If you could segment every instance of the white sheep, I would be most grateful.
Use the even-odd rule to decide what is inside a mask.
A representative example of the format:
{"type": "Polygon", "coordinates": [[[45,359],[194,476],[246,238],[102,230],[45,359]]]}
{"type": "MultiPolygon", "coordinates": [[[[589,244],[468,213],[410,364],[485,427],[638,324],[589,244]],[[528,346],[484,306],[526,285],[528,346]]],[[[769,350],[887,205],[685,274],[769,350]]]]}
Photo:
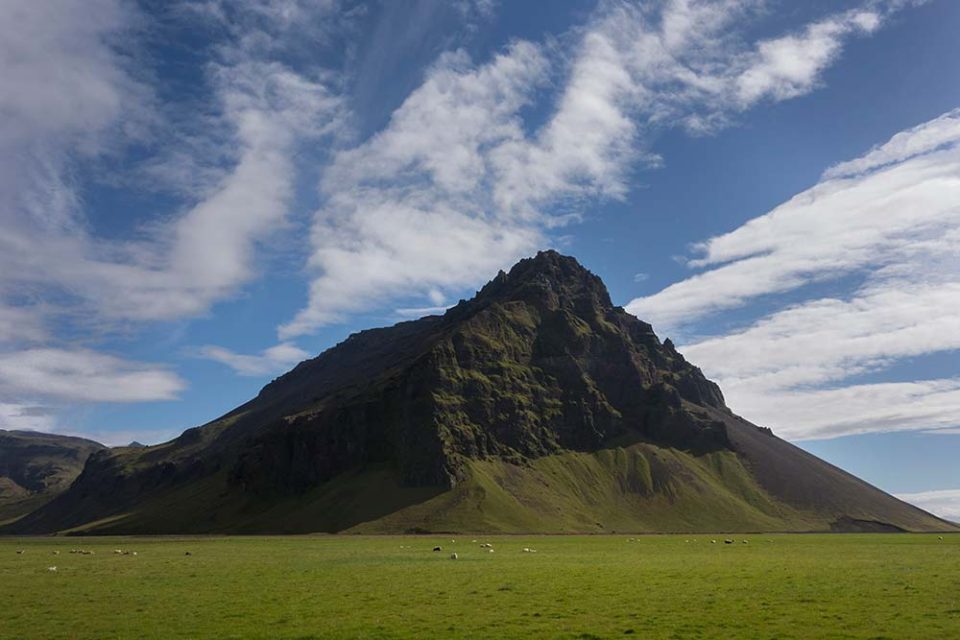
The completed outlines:
{"type": "Polygon", "coordinates": [[[51,566],[46,569],[50,572],[55,572],[57,571],[57,567],[55,566],[51,566]]]}
{"type": "Polygon", "coordinates": [[[451,553],[450,558],[452,560],[456,560],[458,559],[458,555],[455,551],[454,553],[451,553]]]}

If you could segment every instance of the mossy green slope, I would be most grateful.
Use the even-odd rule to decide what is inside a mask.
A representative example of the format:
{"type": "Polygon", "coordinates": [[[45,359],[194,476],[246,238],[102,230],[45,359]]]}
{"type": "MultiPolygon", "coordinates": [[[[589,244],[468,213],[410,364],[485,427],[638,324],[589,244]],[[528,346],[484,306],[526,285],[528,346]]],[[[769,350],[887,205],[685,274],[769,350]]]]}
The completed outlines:
{"type": "Polygon", "coordinates": [[[471,461],[469,478],[453,490],[380,519],[359,524],[349,531],[367,533],[384,533],[404,530],[569,533],[735,531],[779,531],[827,528],[824,518],[781,505],[759,486],[736,455],[730,451],[696,455],[643,443],[627,447],[606,449],[596,452],[571,452],[539,458],[524,466],[497,460],[471,461]]]}

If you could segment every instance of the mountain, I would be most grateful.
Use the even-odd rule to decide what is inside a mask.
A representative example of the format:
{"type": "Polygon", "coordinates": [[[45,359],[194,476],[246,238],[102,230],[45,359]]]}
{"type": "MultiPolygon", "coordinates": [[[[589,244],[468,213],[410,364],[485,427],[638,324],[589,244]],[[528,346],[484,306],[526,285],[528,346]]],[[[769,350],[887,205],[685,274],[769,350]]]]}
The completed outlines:
{"type": "Polygon", "coordinates": [[[76,477],[80,474],[87,459],[92,452],[104,449],[103,445],[86,439],[29,431],[10,431],[0,430],[0,524],[12,521],[40,507],[67,489],[76,477]]]}
{"type": "Polygon", "coordinates": [[[952,525],[883,492],[738,417],[727,408],[720,389],[642,321],[613,306],[603,282],[573,259],[549,250],[522,261],[443,314],[358,333],[268,384],[256,398],[214,421],[159,446],[96,451],[68,491],[5,529],[9,532],[129,533],[382,532],[461,531],[536,532],[777,531],[928,531],[953,529],[952,525]]]}

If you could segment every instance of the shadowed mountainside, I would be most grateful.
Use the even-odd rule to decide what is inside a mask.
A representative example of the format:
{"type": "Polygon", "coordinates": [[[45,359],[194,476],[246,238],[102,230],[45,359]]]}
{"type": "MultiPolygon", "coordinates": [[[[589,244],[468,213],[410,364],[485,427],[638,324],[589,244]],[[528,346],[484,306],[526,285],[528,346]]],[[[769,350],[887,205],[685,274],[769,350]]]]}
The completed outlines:
{"type": "Polygon", "coordinates": [[[105,448],[101,444],[85,439],[37,432],[0,430],[0,523],[9,522],[36,509],[66,490],[81,472],[89,454],[105,448]]]}
{"type": "Polygon", "coordinates": [[[613,306],[603,282],[572,259],[549,250],[521,262],[442,315],[358,333],[268,384],[254,399],[221,418],[162,445],[95,452],[69,491],[5,529],[9,532],[156,533],[357,531],[362,532],[454,531],[551,532],[623,531],[948,530],[952,525],[884,493],[734,415],[725,405],[720,389],[642,321],[613,306]]]}

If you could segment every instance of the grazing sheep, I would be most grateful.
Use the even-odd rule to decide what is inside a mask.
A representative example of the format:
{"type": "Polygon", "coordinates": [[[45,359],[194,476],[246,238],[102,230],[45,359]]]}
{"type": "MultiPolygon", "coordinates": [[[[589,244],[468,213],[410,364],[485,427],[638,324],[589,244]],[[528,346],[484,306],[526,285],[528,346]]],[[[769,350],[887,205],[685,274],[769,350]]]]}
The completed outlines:
{"type": "Polygon", "coordinates": [[[435,546],[433,549],[434,552],[438,552],[442,551],[442,547],[440,546],[435,546]]]}
{"type": "Polygon", "coordinates": [[[711,544],[715,544],[718,542],[715,539],[713,540],[711,540],[711,544]]]}
{"type": "Polygon", "coordinates": [[[943,536],[939,536],[938,539],[939,541],[943,541],[944,540],[943,536]]]}
{"type": "Polygon", "coordinates": [[[450,555],[450,559],[453,560],[457,560],[458,558],[458,554],[455,552],[450,555]]]}
{"type": "Polygon", "coordinates": [[[52,553],[52,555],[56,555],[54,556],[60,555],[60,551],[58,550],[54,550],[52,553]]]}
{"type": "Polygon", "coordinates": [[[536,550],[531,548],[523,548],[522,552],[523,551],[525,553],[536,553],[536,550]]]}
{"type": "Polygon", "coordinates": [[[51,566],[46,569],[50,572],[55,572],[57,571],[57,567],[55,566],[51,566]]]}
{"type": "Polygon", "coordinates": [[[748,544],[748,540],[745,539],[741,542],[744,544],[748,544]]]}
{"type": "Polygon", "coordinates": [[[488,551],[490,553],[494,553],[494,549],[493,548],[489,548],[488,551]]]}
{"type": "Polygon", "coordinates": [[[192,553],[190,551],[186,551],[184,555],[187,556],[192,556],[192,553]]]}
{"type": "Polygon", "coordinates": [[[24,550],[17,550],[15,554],[22,555],[24,554],[24,550]]]}
{"type": "Polygon", "coordinates": [[[724,544],[732,544],[735,542],[731,539],[725,539],[724,542],[724,544]]]}

